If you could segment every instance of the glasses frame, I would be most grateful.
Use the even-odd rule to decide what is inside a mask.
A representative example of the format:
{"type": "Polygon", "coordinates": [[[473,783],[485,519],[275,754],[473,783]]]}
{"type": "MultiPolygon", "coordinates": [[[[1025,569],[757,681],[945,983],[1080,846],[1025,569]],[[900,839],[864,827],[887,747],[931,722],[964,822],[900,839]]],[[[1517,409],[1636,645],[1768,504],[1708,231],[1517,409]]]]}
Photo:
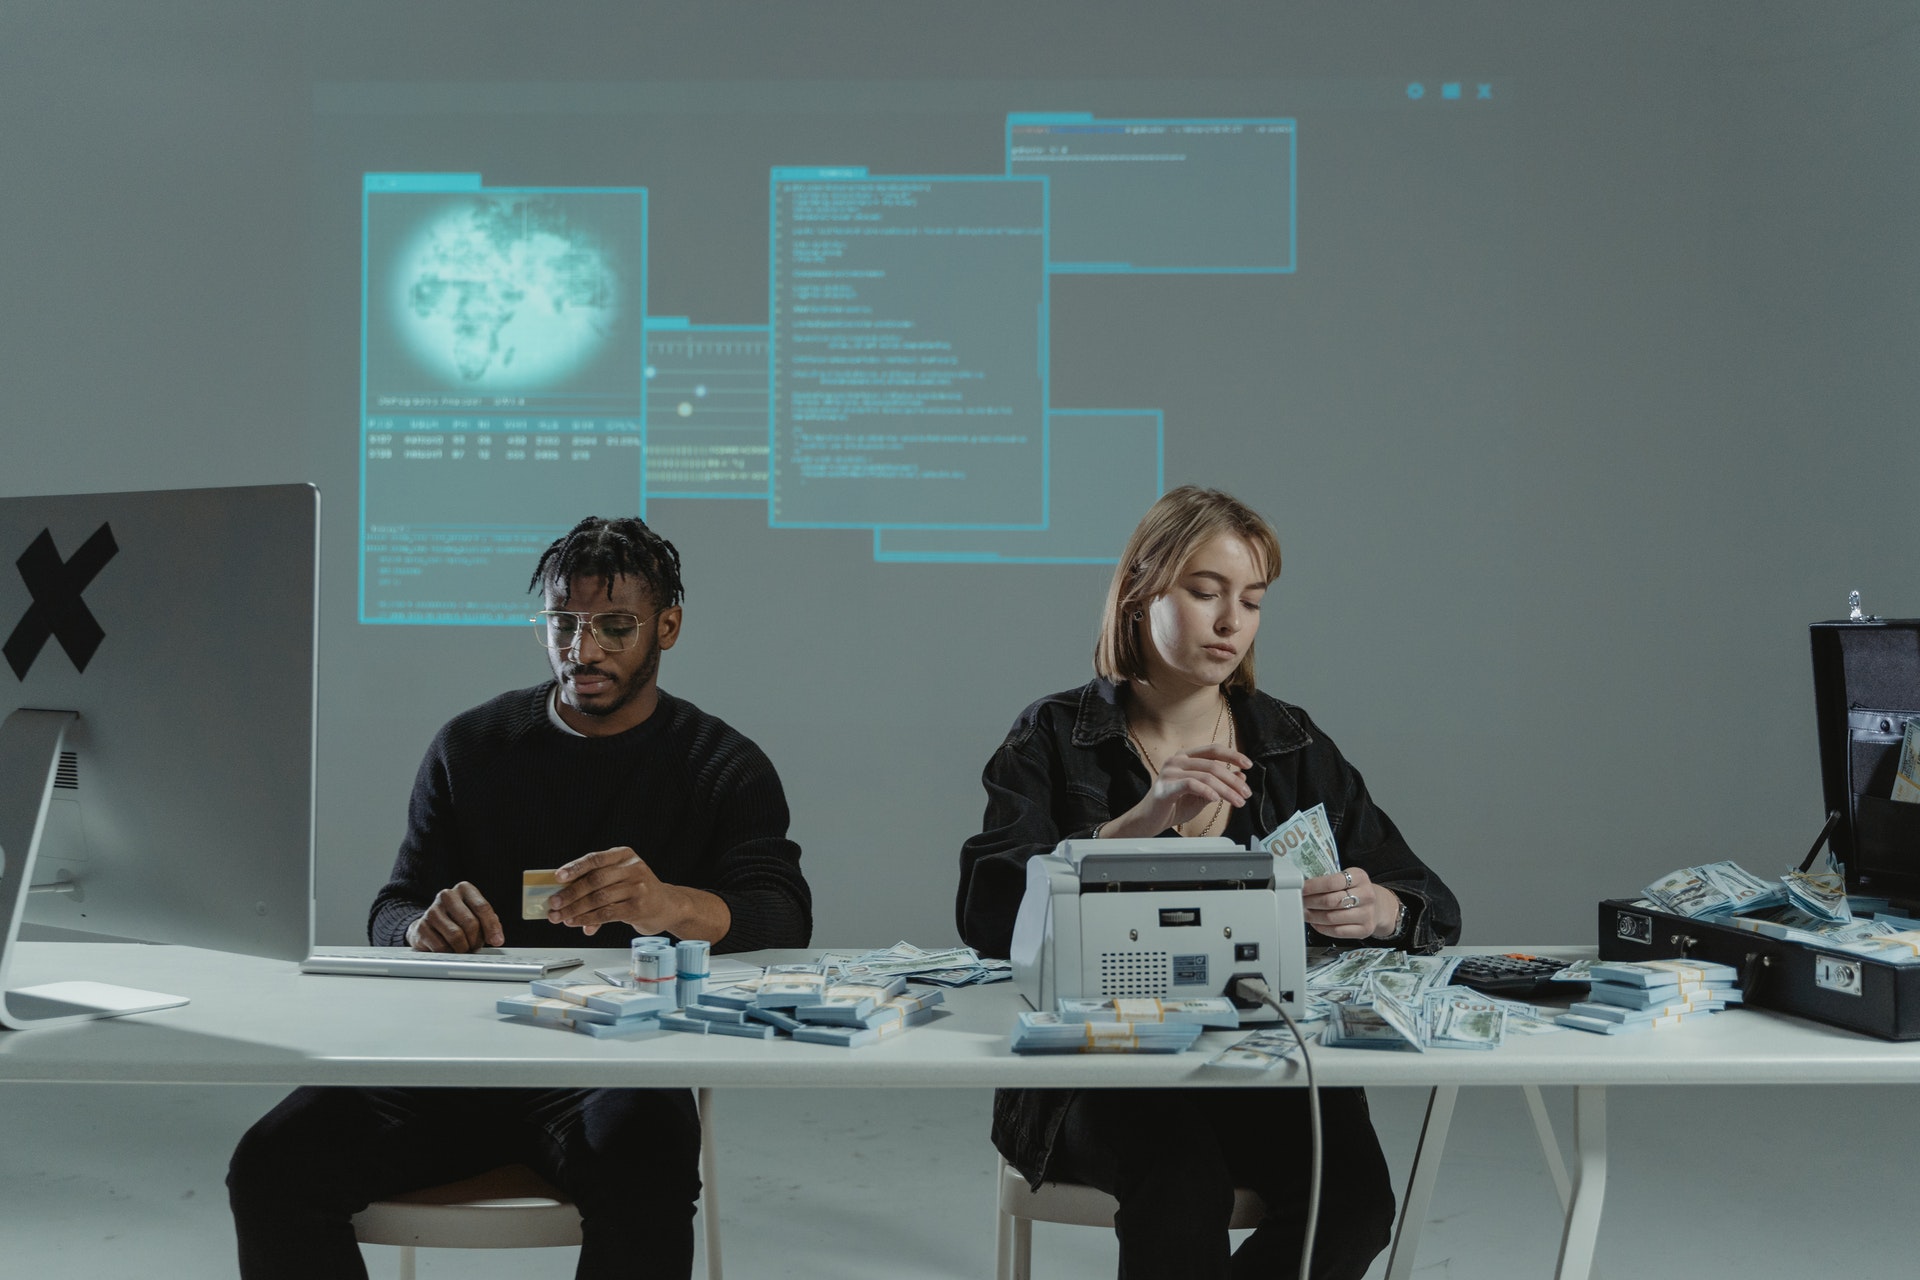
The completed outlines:
{"type": "Polygon", "coordinates": [[[591,634],[598,647],[605,653],[620,653],[636,646],[642,628],[658,617],[665,610],[657,610],[654,614],[641,618],[626,610],[591,612],[564,610],[543,610],[535,613],[529,619],[537,628],[540,646],[544,651],[565,653],[577,649],[582,635],[591,634]],[[601,631],[599,625],[601,618],[635,618],[635,630],[632,638],[618,645],[610,644],[601,631]],[[550,628],[548,618],[564,616],[576,619],[579,625],[572,640],[564,645],[554,645],[549,638],[550,628]]]}

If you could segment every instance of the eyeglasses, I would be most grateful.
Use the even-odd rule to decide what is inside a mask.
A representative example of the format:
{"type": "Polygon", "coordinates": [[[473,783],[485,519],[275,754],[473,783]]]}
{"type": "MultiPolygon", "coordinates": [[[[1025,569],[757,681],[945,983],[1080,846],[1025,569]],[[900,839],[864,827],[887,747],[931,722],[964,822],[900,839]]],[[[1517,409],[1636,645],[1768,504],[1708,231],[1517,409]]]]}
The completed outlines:
{"type": "Polygon", "coordinates": [[[645,624],[658,616],[658,612],[643,619],[627,612],[589,613],[546,609],[532,616],[541,647],[565,652],[574,648],[583,629],[588,630],[602,650],[610,653],[624,651],[636,643],[645,624]]]}

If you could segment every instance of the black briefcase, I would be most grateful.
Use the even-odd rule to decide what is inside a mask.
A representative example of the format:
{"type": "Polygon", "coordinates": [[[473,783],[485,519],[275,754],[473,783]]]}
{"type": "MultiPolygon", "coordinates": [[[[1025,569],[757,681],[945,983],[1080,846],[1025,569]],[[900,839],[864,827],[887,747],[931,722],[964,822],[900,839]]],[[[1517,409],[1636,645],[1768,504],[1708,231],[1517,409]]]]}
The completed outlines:
{"type": "MultiPolygon", "coordinates": [[[[1828,843],[1844,868],[1849,893],[1886,898],[1912,912],[1920,906],[1920,803],[1895,802],[1890,797],[1905,725],[1920,716],[1920,619],[1855,618],[1814,624],[1810,627],[1820,754],[1828,820],[1804,866],[1828,843]]],[[[1920,1039],[1920,965],[1897,965],[1758,934],[1723,923],[1683,917],[1620,899],[1599,904],[1599,954],[1606,960],[1641,960],[1689,957],[1732,965],[1739,971],[1746,1002],[1890,1039],[1920,1039]]]]}

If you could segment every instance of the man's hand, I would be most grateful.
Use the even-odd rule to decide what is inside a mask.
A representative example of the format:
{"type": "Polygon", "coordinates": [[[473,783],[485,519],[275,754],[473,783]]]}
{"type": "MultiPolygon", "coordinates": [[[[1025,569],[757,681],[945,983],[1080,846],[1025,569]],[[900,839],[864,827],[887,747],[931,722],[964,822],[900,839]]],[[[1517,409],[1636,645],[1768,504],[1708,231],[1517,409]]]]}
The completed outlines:
{"type": "Polygon", "coordinates": [[[470,882],[463,881],[437,893],[427,912],[407,927],[407,942],[413,949],[431,952],[471,953],[484,945],[499,946],[504,942],[504,933],[497,915],[477,888],[470,882]]]}
{"type": "Polygon", "coordinates": [[[730,927],[730,914],[724,902],[708,892],[662,882],[632,849],[624,846],[591,853],[555,869],[561,886],[548,901],[548,920],[581,929],[591,937],[602,924],[624,922],[643,934],[671,933],[679,937],[717,941],[730,927]]]}

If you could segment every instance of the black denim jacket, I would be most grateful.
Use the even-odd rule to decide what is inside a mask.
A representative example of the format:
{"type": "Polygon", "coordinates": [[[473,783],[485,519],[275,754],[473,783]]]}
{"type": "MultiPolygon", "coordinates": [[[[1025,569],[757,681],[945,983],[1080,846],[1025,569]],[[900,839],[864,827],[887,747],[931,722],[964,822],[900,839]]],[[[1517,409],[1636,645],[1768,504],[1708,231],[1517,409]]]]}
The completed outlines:
{"type": "MultiPolygon", "coordinates": [[[[1039,700],[1023,712],[982,773],[988,799],[982,831],[963,845],[956,914],[960,935],[985,955],[1006,958],[1025,882],[1027,860],[1067,839],[1089,837],[1093,827],[1131,809],[1147,792],[1152,779],[1128,740],[1118,685],[1098,678],[1084,686],[1039,700]]],[[[1324,803],[1344,866],[1364,868],[1373,881],[1390,887],[1408,906],[1405,930],[1388,945],[1425,953],[1459,940],[1460,910],[1452,891],[1413,854],[1391,819],[1374,803],[1360,775],[1302,710],[1257,691],[1232,693],[1229,698],[1241,752],[1255,761],[1247,777],[1253,796],[1246,806],[1231,811],[1225,834],[1244,845],[1268,833],[1297,810],[1324,803]]],[[[996,1094],[993,1137],[997,1147],[1032,1183],[1041,1181],[1071,1090],[1003,1090],[996,1094]]]]}

